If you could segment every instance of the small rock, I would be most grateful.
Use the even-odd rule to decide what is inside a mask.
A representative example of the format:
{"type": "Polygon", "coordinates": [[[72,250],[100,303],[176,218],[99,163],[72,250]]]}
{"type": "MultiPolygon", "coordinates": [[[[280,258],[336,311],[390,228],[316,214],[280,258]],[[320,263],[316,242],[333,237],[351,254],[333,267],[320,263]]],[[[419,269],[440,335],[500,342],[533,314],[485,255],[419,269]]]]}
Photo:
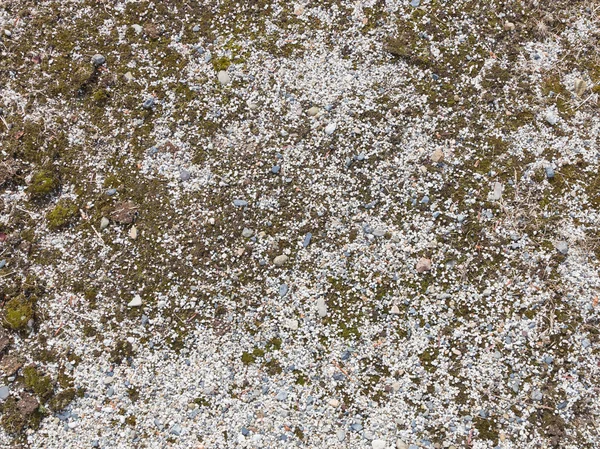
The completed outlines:
{"type": "Polygon", "coordinates": [[[141,34],[143,31],[143,27],[141,25],[137,24],[133,24],[132,27],[136,33],[137,34],[141,34]]]}
{"type": "Polygon", "coordinates": [[[299,324],[298,320],[294,319],[288,319],[286,323],[286,325],[289,329],[293,330],[297,330],[299,328],[299,324]]]}
{"type": "Polygon", "coordinates": [[[234,206],[240,207],[244,207],[248,206],[248,202],[244,200],[239,199],[235,199],[233,202],[234,206]]]}
{"type": "Polygon", "coordinates": [[[0,400],[5,400],[9,397],[10,393],[10,390],[8,386],[3,386],[5,385],[1,386],[0,387],[0,400]]]}
{"type": "Polygon", "coordinates": [[[321,318],[327,316],[328,311],[328,307],[324,299],[325,298],[318,298],[317,301],[317,309],[318,313],[321,318]]]}
{"type": "Polygon", "coordinates": [[[219,71],[217,75],[217,78],[219,82],[223,85],[227,85],[231,83],[231,78],[227,71],[219,71]]]}
{"type": "Polygon", "coordinates": [[[281,284],[279,288],[279,295],[282,297],[286,296],[286,293],[287,295],[289,289],[287,285],[285,284],[281,284]]]}
{"type": "Polygon", "coordinates": [[[105,217],[102,217],[100,224],[100,229],[102,230],[108,227],[110,222],[109,223],[109,219],[105,217]]]}
{"type": "Polygon", "coordinates": [[[346,433],[343,429],[339,429],[336,433],[337,440],[340,442],[344,441],[345,437],[346,437],[346,433]]]}
{"type": "Polygon", "coordinates": [[[103,55],[99,54],[95,54],[92,58],[91,60],[92,64],[96,67],[98,67],[106,63],[106,59],[103,55]]]}
{"type": "Polygon", "coordinates": [[[247,436],[251,433],[250,432],[247,428],[243,427],[242,426],[241,431],[241,432],[243,436],[247,436]]]}
{"type": "Polygon", "coordinates": [[[334,123],[331,123],[326,126],[325,131],[326,134],[331,135],[334,133],[337,127],[338,126],[334,123]]]}
{"type": "Polygon", "coordinates": [[[417,272],[420,273],[426,272],[431,270],[431,260],[423,257],[417,262],[416,267],[417,272]]]}
{"type": "Polygon", "coordinates": [[[335,408],[337,408],[339,405],[339,400],[333,398],[328,401],[329,405],[335,408]]]}
{"type": "Polygon", "coordinates": [[[396,315],[400,314],[400,310],[398,306],[394,304],[391,308],[391,314],[395,314],[396,315]]]}
{"type": "Polygon", "coordinates": [[[568,253],[568,243],[565,241],[560,241],[555,244],[555,246],[556,250],[560,253],[564,255],[567,255],[568,253]]]}
{"type": "Polygon", "coordinates": [[[504,24],[504,29],[507,31],[514,31],[516,27],[515,24],[509,21],[506,21],[504,24]]]}
{"type": "Polygon", "coordinates": [[[194,25],[194,27],[192,29],[193,32],[199,32],[200,30],[200,26],[198,25],[194,25]]]}
{"type": "Polygon", "coordinates": [[[555,172],[552,166],[546,166],[545,168],[545,172],[548,179],[550,179],[554,178],[555,174],[555,172]]]}
{"type": "Polygon", "coordinates": [[[284,390],[280,390],[276,396],[276,399],[280,401],[284,401],[286,400],[288,396],[288,392],[284,390]]]}
{"type": "Polygon", "coordinates": [[[284,265],[288,260],[288,256],[286,255],[279,255],[274,258],[273,262],[276,266],[280,267],[284,265]]]}
{"type": "Polygon", "coordinates": [[[591,346],[591,343],[589,339],[588,338],[584,338],[581,342],[581,344],[583,348],[587,348],[591,346]]]}
{"type": "Polygon", "coordinates": [[[184,181],[188,181],[191,177],[191,173],[187,170],[185,169],[181,169],[180,172],[180,180],[186,182],[184,181]]]}
{"type": "Polygon", "coordinates": [[[4,31],[4,35],[9,38],[12,37],[12,32],[10,30],[6,29],[4,31]]]}
{"type": "MultiPolygon", "coordinates": [[[[386,449],[387,445],[386,441],[380,439],[376,439],[372,441],[372,448],[375,449],[386,449]]],[[[414,3],[415,0],[413,0],[414,3]]]]}
{"type": "Polygon", "coordinates": [[[444,154],[442,150],[440,149],[436,149],[433,153],[431,157],[431,159],[434,163],[438,163],[443,161],[444,157],[444,154]]]}
{"type": "Polygon", "coordinates": [[[543,397],[542,391],[536,390],[532,392],[531,396],[532,400],[537,401],[541,401],[543,397]]]}
{"type": "Polygon", "coordinates": [[[154,97],[151,97],[149,98],[143,102],[142,107],[143,109],[148,110],[152,109],[155,103],[155,101],[154,97]]]}
{"type": "Polygon", "coordinates": [[[574,88],[576,95],[580,97],[583,95],[587,88],[587,83],[582,79],[576,79],[574,84],[574,88]]]}
{"type": "Polygon", "coordinates": [[[107,390],[106,392],[106,396],[110,398],[111,397],[114,395],[114,389],[111,385],[107,390]]]}
{"type": "Polygon", "coordinates": [[[0,269],[5,267],[7,263],[5,259],[1,259],[3,260],[0,260],[0,269]]]}
{"type": "Polygon", "coordinates": [[[548,124],[552,126],[553,126],[557,124],[559,119],[557,115],[552,111],[548,111],[545,115],[545,119],[548,124]]]}
{"type": "Polygon", "coordinates": [[[307,112],[308,116],[314,117],[315,116],[318,114],[320,109],[318,107],[314,106],[310,108],[309,108],[307,112]]]}
{"type": "Polygon", "coordinates": [[[499,201],[502,197],[503,189],[503,185],[499,182],[494,182],[493,187],[493,189],[489,196],[490,201],[499,201]]]}
{"type": "Polygon", "coordinates": [[[309,231],[305,236],[302,244],[304,248],[305,248],[309,245],[311,241],[312,235],[309,231]]]}
{"type": "Polygon", "coordinates": [[[276,165],[271,168],[271,172],[274,174],[278,174],[280,171],[280,166],[278,165],[276,165]]]}
{"type": "Polygon", "coordinates": [[[397,439],[396,444],[396,449],[408,449],[408,445],[403,441],[401,439],[397,439]]]}
{"type": "Polygon", "coordinates": [[[129,233],[129,237],[133,240],[137,239],[138,233],[137,229],[135,225],[133,225],[130,230],[129,233]]]}
{"type": "Polygon", "coordinates": [[[242,236],[245,238],[250,238],[254,235],[254,231],[253,230],[248,228],[244,228],[242,232],[242,236]]]}
{"type": "Polygon", "coordinates": [[[133,298],[128,304],[128,307],[138,307],[142,305],[142,299],[140,295],[136,294],[133,298]]]}
{"type": "Polygon", "coordinates": [[[115,188],[111,188],[107,190],[106,191],[106,195],[109,196],[113,196],[117,193],[117,189],[115,188]]]}
{"type": "Polygon", "coordinates": [[[180,425],[178,424],[176,424],[171,428],[170,433],[177,436],[181,435],[182,429],[180,425]]]}

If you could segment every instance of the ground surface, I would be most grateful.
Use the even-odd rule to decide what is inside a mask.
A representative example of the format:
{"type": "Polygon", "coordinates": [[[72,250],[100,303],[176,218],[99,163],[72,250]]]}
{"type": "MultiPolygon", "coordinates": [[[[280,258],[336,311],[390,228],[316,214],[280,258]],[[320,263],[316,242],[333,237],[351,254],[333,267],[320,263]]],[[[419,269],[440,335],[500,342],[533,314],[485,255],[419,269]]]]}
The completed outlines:
{"type": "Polygon", "coordinates": [[[270,448],[281,447],[398,448],[599,448],[600,306],[600,116],[600,6],[596,1],[474,0],[306,1],[65,1],[4,0],[0,2],[0,292],[3,330],[0,334],[0,446],[36,448],[270,448]]]}

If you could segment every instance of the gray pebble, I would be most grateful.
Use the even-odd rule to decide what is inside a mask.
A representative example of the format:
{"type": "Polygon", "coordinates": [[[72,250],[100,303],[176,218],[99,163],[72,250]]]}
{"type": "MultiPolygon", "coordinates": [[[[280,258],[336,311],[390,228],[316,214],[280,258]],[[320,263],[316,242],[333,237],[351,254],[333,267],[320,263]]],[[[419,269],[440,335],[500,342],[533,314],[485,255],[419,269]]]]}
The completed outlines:
{"type": "Polygon", "coordinates": [[[557,405],[557,409],[561,410],[566,408],[568,404],[568,402],[567,401],[563,401],[561,402],[557,405]]]}
{"type": "Polygon", "coordinates": [[[583,348],[587,348],[591,346],[591,343],[589,339],[585,338],[581,341],[581,344],[583,348]]]}
{"type": "Polygon", "coordinates": [[[548,124],[552,126],[556,125],[557,124],[559,119],[557,115],[554,112],[550,111],[545,115],[545,118],[548,124]]]}
{"type": "Polygon", "coordinates": [[[182,429],[180,425],[178,424],[176,424],[171,428],[170,433],[177,436],[181,435],[182,429]]]}
{"type": "Polygon", "coordinates": [[[546,166],[545,168],[545,172],[548,179],[550,179],[554,178],[555,174],[554,168],[550,166],[546,166]]]}
{"type": "Polygon", "coordinates": [[[103,65],[106,61],[106,58],[101,54],[95,54],[92,58],[91,60],[93,65],[96,67],[103,65]]]}
{"type": "Polygon", "coordinates": [[[231,83],[231,78],[229,74],[225,71],[219,71],[217,75],[217,78],[219,82],[223,85],[227,85],[231,83]]]}
{"type": "Polygon", "coordinates": [[[148,325],[149,320],[148,316],[144,315],[142,315],[141,320],[142,327],[143,325],[144,327],[147,323],[148,325]]]}
{"type": "Polygon", "coordinates": [[[283,297],[288,293],[288,286],[285,284],[281,284],[279,287],[279,294],[282,298],[283,297]]]}
{"type": "Polygon", "coordinates": [[[339,429],[336,433],[337,440],[340,442],[344,441],[345,437],[346,437],[346,433],[343,429],[339,429]]]}
{"type": "Polygon", "coordinates": [[[543,397],[542,391],[536,390],[532,392],[531,396],[532,400],[537,401],[541,401],[543,397]]]}
{"type": "Polygon", "coordinates": [[[555,248],[556,248],[558,252],[564,255],[567,255],[568,251],[568,243],[565,241],[560,241],[555,244],[555,248]]]}
{"type": "Polygon", "coordinates": [[[242,232],[242,236],[245,238],[249,238],[253,236],[254,235],[254,231],[253,230],[248,228],[244,228],[242,232]]]}
{"type": "Polygon", "coordinates": [[[552,356],[547,356],[543,358],[544,363],[548,364],[549,365],[553,363],[554,359],[554,357],[552,356]]]}
{"type": "Polygon", "coordinates": [[[428,196],[426,195],[420,200],[421,204],[428,204],[430,200],[428,196]]]}
{"type": "Polygon", "coordinates": [[[276,399],[280,401],[284,401],[286,400],[288,396],[288,392],[284,390],[280,390],[276,396],[276,399]]]}
{"type": "Polygon", "coordinates": [[[305,248],[309,245],[311,241],[312,235],[309,231],[305,236],[303,242],[303,247],[305,248]]]}
{"type": "Polygon", "coordinates": [[[154,97],[151,97],[149,98],[143,102],[142,107],[143,109],[148,110],[152,109],[155,103],[154,97]]]}
{"type": "Polygon", "coordinates": [[[195,32],[199,32],[200,31],[200,27],[199,25],[195,25],[192,30],[195,32]]]}
{"type": "Polygon", "coordinates": [[[107,190],[106,193],[107,196],[113,196],[117,193],[117,189],[115,188],[111,188],[107,190]]]}
{"type": "Polygon", "coordinates": [[[106,392],[106,396],[110,398],[111,397],[114,395],[114,389],[112,386],[108,388],[106,392]]]}
{"type": "Polygon", "coordinates": [[[278,165],[276,165],[272,167],[271,172],[274,174],[278,174],[280,171],[280,166],[278,165]]]}
{"type": "Polygon", "coordinates": [[[239,199],[235,199],[233,202],[234,206],[240,207],[244,207],[248,206],[248,202],[244,200],[239,199]]]}
{"type": "Polygon", "coordinates": [[[184,169],[181,169],[180,172],[180,177],[181,181],[187,181],[191,178],[191,174],[188,170],[184,169]]]}
{"type": "Polygon", "coordinates": [[[416,8],[420,6],[420,0],[411,0],[410,4],[411,6],[416,8]]]}
{"type": "Polygon", "coordinates": [[[5,259],[1,259],[3,260],[0,260],[0,269],[5,267],[7,263],[5,259]]]}
{"type": "Polygon", "coordinates": [[[8,386],[0,386],[0,400],[5,400],[9,397],[10,391],[10,390],[8,386]]]}
{"type": "Polygon", "coordinates": [[[287,261],[288,260],[288,256],[286,255],[279,255],[274,258],[273,262],[276,266],[280,267],[284,265],[287,261]]]}
{"type": "Polygon", "coordinates": [[[243,427],[242,426],[241,431],[241,432],[243,436],[247,436],[251,433],[250,432],[247,428],[243,427]]]}

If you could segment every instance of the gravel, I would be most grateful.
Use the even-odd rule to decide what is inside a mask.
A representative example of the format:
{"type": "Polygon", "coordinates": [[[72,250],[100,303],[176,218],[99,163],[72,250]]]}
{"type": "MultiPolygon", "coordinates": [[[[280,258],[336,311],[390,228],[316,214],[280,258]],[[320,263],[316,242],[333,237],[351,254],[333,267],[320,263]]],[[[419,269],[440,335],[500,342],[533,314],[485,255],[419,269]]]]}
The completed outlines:
{"type": "Polygon", "coordinates": [[[0,5],[0,290],[3,325],[0,329],[1,402],[0,447],[205,448],[488,448],[597,447],[600,376],[597,329],[600,316],[599,104],[597,46],[599,26],[594,8],[575,2],[372,1],[300,2],[149,2],[116,0],[95,8],[92,2],[8,2],[0,5]]]}

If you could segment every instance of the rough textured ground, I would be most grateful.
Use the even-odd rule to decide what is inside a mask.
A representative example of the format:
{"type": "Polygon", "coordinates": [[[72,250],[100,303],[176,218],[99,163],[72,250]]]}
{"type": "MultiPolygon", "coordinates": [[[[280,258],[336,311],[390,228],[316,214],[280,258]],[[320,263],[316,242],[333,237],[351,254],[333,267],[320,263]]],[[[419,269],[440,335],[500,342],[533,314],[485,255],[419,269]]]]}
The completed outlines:
{"type": "Polygon", "coordinates": [[[3,329],[0,333],[0,446],[4,448],[280,448],[599,448],[600,296],[600,4],[596,1],[476,0],[346,0],[280,1],[0,0],[0,295],[3,329]]]}

